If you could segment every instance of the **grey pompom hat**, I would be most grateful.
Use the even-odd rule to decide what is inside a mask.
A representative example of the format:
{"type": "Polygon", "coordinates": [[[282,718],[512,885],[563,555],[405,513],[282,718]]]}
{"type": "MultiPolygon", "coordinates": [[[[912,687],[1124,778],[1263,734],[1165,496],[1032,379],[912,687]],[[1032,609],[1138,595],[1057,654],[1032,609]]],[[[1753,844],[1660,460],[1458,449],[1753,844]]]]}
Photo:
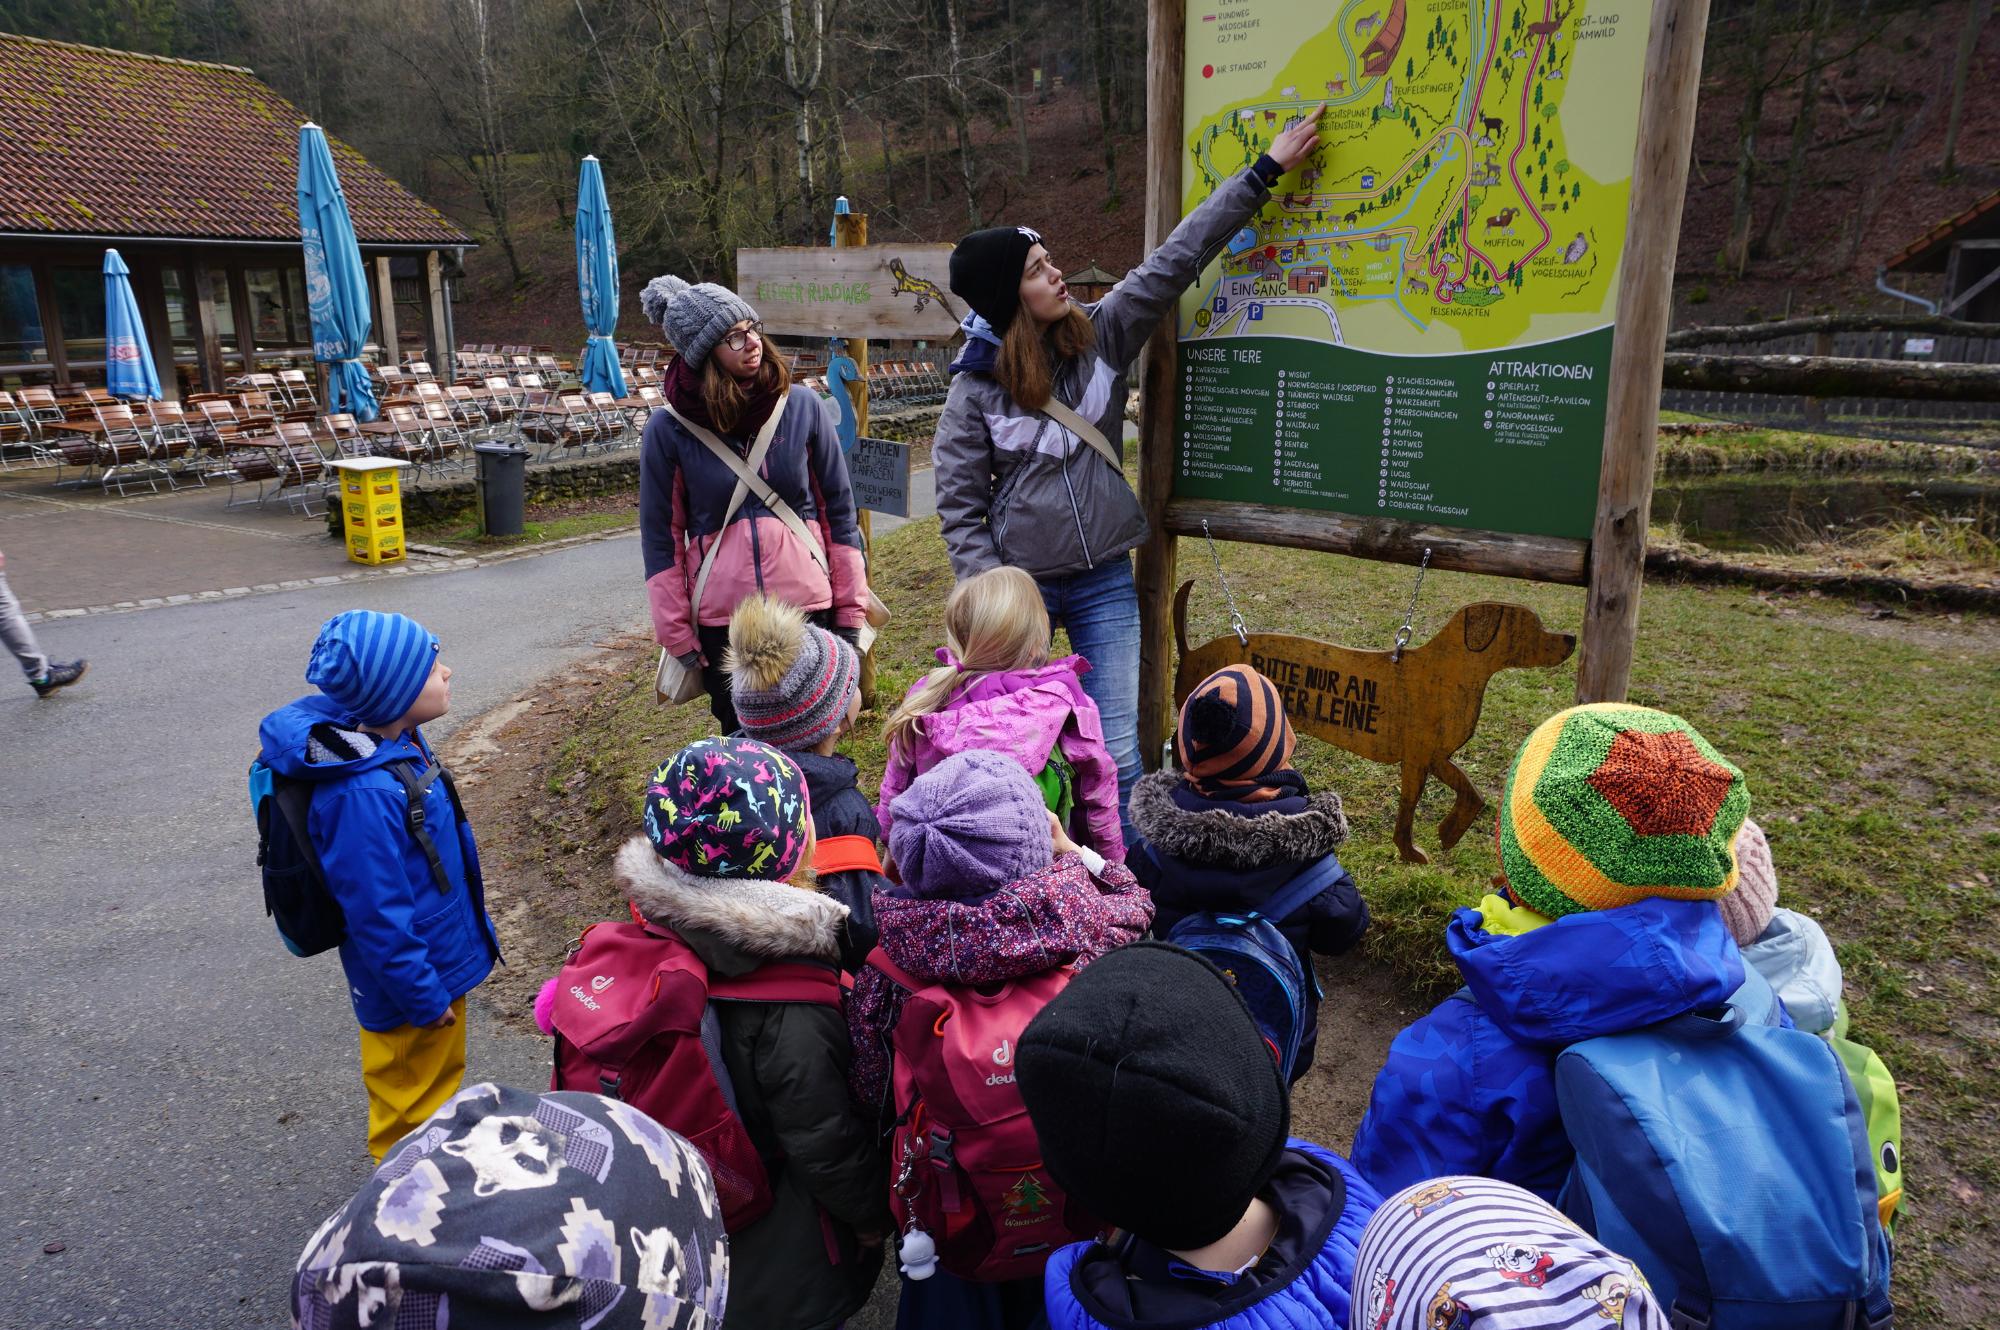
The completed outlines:
{"type": "Polygon", "coordinates": [[[758,320],[758,314],[740,295],[716,283],[692,284],[672,275],[662,275],[649,282],[641,293],[641,306],[647,320],[661,327],[668,340],[692,369],[701,366],[733,325],[746,320],[758,320]]]}

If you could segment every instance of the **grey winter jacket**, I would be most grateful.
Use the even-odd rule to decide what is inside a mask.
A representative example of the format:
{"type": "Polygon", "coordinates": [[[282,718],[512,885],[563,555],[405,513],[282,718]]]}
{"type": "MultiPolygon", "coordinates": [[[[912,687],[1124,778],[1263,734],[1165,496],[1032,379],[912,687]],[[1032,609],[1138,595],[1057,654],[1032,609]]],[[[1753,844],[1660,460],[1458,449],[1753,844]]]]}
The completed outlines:
{"type": "MultiPolygon", "coordinates": [[[[934,456],[937,508],[955,576],[962,579],[1003,564],[1017,566],[1039,578],[1079,573],[1124,555],[1147,536],[1147,523],[1129,481],[1088,444],[1041,412],[1028,412],[1010,398],[990,372],[996,347],[968,336],[936,433],[934,456]]],[[[1181,222],[1165,242],[1095,305],[1084,307],[1097,335],[1092,348],[1057,368],[1054,393],[1118,447],[1123,435],[1127,371],[1161,318],[1222,246],[1268,198],[1270,191],[1254,166],[1220,187],[1181,222]]]]}

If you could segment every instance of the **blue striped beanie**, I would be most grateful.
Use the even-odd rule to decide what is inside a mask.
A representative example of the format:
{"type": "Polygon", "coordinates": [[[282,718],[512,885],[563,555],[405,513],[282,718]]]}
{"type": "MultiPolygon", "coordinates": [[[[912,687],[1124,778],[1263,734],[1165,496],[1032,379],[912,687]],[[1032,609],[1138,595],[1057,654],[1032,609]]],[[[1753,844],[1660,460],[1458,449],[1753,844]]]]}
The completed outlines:
{"type": "Polygon", "coordinates": [[[407,713],[428,681],[439,646],[436,636],[405,615],[353,609],[328,620],[314,642],[305,679],[367,725],[386,725],[407,713]]]}

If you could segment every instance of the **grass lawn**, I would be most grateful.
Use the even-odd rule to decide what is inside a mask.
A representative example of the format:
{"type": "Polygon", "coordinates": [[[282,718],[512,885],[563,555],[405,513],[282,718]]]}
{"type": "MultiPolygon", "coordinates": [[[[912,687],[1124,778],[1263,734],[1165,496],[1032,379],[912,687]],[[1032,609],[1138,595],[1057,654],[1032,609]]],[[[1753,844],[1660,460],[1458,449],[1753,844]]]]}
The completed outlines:
{"type": "MultiPolygon", "coordinates": [[[[1741,588],[1658,584],[1646,587],[1631,699],[1684,714],[1747,773],[1756,816],[1770,835],[1785,903],[1817,916],[1835,942],[1845,970],[1855,1035],[1880,1051],[1902,1086],[1909,1203],[1898,1246],[1898,1304],[1912,1324],[1986,1324],[1983,1299],[2000,1267],[1995,1198],[2000,1195],[2000,921],[1995,920],[1993,878],[2000,875],[2000,623],[1975,615],[1877,620],[1843,600],[1770,596],[1741,588]]],[[[1343,858],[1362,884],[1376,918],[1365,949],[1415,990],[1437,995],[1458,983],[1441,945],[1449,911],[1479,897],[1495,869],[1488,816],[1451,852],[1437,852],[1434,829],[1450,801],[1434,782],[1418,812],[1418,842],[1434,853],[1428,867],[1401,864],[1389,842],[1395,802],[1395,773],[1304,738],[1298,763],[1314,786],[1341,790],[1354,828],[1343,858]]],[[[602,916],[603,863],[637,824],[640,787],[653,765],[711,726],[705,707],[656,708],[649,650],[583,710],[546,777],[549,811],[535,813],[551,887],[577,887],[577,922],[602,916]]],[[[1409,594],[1413,571],[1397,566],[1250,546],[1223,546],[1223,562],[1251,627],[1386,649],[1409,594]]],[[[882,539],[875,548],[875,584],[897,614],[877,646],[878,706],[847,745],[870,789],[882,769],[879,729],[889,704],[930,666],[938,611],[952,581],[934,522],[917,522],[882,539]]],[[[1457,760],[1490,801],[1497,797],[1509,759],[1532,726],[1573,698],[1574,660],[1554,670],[1501,672],[1489,687],[1479,730],[1457,760]]],[[[1559,631],[1579,630],[1584,596],[1576,589],[1433,571],[1416,610],[1419,643],[1465,603],[1488,598],[1523,602],[1559,631]]],[[[1221,597],[1200,542],[1182,542],[1181,569],[1197,579],[1189,634],[1197,644],[1225,631],[1221,597]]]]}
{"type": "Polygon", "coordinates": [[[474,552],[505,549],[560,540],[635,525],[636,507],[627,506],[615,511],[577,513],[524,521],[522,534],[512,536],[483,536],[475,517],[411,528],[408,537],[413,543],[437,545],[474,552]]]}

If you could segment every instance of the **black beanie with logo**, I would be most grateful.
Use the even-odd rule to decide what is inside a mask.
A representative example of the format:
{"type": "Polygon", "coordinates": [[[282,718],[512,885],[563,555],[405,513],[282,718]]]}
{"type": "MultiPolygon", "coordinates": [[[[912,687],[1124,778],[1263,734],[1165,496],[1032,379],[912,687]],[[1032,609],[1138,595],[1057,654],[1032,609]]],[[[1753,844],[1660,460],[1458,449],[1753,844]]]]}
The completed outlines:
{"type": "Polygon", "coordinates": [[[1039,233],[1025,226],[1002,226],[975,231],[960,239],[949,259],[949,282],[952,292],[961,298],[1000,335],[1004,335],[1019,310],[1021,281],[1031,249],[1043,241],[1039,233]]]}
{"type": "Polygon", "coordinates": [[[1164,1249],[1186,1252],[1220,1240],[1234,1228],[1281,1162],[1289,1132],[1289,1096],[1275,1056],[1229,979],[1210,962],[1178,947],[1144,941],[1115,950],[1086,968],[1026,1027],[1016,1057],[1017,1080],[1052,1178],[1087,1211],[1164,1249]]]}

